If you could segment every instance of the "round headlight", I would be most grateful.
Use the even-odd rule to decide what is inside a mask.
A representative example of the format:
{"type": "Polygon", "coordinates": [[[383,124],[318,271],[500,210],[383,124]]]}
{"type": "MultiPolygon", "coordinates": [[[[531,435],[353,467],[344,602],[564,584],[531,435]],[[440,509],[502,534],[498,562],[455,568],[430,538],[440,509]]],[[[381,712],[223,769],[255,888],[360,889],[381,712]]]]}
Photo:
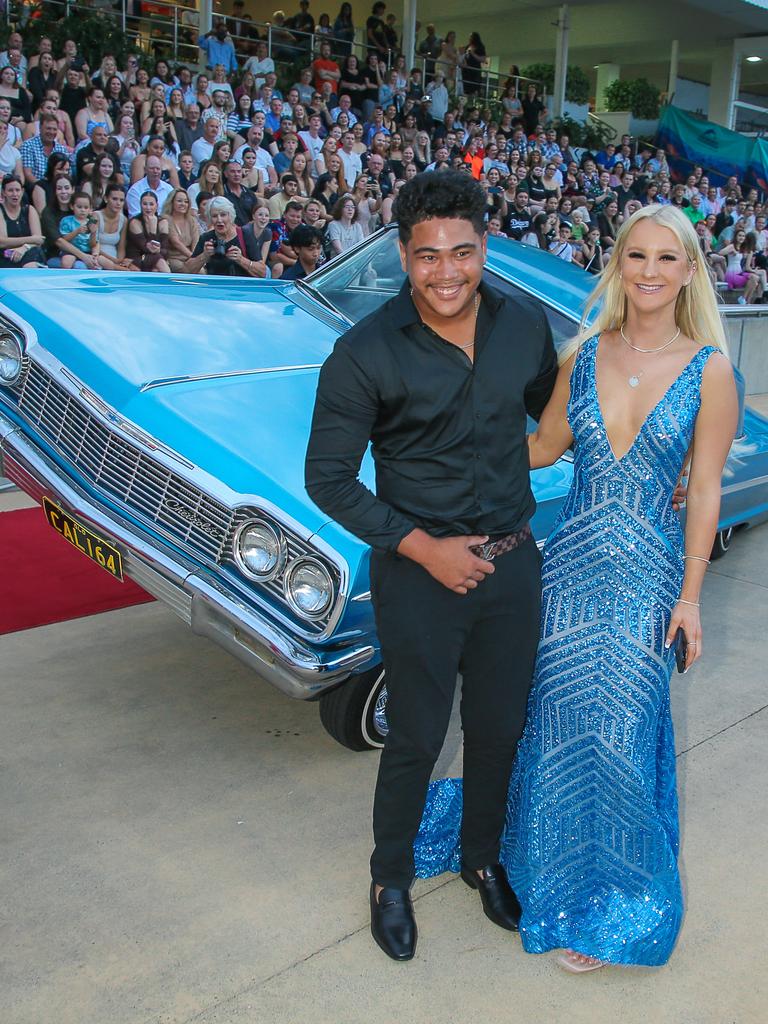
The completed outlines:
{"type": "Polygon", "coordinates": [[[0,336],[0,384],[11,385],[15,383],[21,375],[23,363],[21,345],[13,335],[3,332],[0,336]]]}
{"type": "Polygon", "coordinates": [[[245,576],[260,582],[269,582],[283,569],[287,552],[285,540],[281,533],[264,521],[249,521],[240,527],[235,536],[233,550],[236,563],[245,576]]]}
{"type": "Polygon", "coordinates": [[[312,619],[321,618],[330,608],[334,599],[334,586],[329,572],[319,561],[309,558],[300,558],[293,562],[286,572],[284,583],[284,590],[287,601],[299,615],[312,619]]]}

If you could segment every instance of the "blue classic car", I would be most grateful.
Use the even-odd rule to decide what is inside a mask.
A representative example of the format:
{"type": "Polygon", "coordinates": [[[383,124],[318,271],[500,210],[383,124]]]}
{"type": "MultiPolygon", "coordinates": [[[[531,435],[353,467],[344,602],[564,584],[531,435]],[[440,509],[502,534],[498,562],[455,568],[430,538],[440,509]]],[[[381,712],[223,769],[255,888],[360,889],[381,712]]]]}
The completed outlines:
{"type": "MultiPolygon", "coordinates": [[[[325,516],[304,493],[303,464],[319,368],[341,332],[396,293],[403,280],[394,231],[387,228],[303,281],[288,283],[207,277],[12,270],[0,277],[0,472],[44,505],[50,523],[117,578],[129,577],[169,606],[197,632],[216,641],[289,696],[319,700],[323,725],[341,744],[356,750],[380,747],[386,732],[386,690],[370,601],[367,547],[325,516]]],[[[591,278],[551,256],[507,240],[490,239],[486,278],[503,293],[530,293],[544,303],[557,344],[572,336],[591,278]]],[[[725,471],[717,555],[726,550],[733,527],[768,518],[768,422],[747,408],[725,471]]],[[[555,466],[532,474],[538,508],[532,525],[540,542],[548,533],[573,474],[566,456],[555,466]]],[[[360,473],[373,486],[373,464],[368,455],[360,473]]]]}

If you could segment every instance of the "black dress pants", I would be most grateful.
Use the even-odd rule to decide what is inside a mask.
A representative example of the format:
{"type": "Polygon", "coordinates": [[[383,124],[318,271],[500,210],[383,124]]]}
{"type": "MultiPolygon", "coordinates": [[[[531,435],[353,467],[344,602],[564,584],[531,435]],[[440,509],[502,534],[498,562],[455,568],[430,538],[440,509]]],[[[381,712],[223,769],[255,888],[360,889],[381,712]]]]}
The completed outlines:
{"type": "Polygon", "coordinates": [[[510,773],[524,722],[540,629],[540,555],[532,538],[495,560],[495,570],[466,595],[458,595],[435,580],[419,564],[396,554],[374,552],[371,557],[371,589],[388,690],[387,717],[389,732],[382,752],[374,800],[373,821],[375,847],[371,860],[372,879],[381,886],[408,889],[414,877],[413,843],[422,817],[430,777],[447,733],[458,672],[462,674],[461,720],[464,737],[464,803],[461,836],[463,862],[471,869],[498,862],[510,773]]]}

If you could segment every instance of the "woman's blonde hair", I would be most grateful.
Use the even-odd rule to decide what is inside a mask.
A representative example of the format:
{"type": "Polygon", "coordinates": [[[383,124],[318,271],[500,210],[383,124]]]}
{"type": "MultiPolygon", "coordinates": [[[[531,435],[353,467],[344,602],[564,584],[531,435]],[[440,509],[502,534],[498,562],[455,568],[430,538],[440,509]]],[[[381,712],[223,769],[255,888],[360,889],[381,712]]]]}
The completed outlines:
{"type": "Polygon", "coordinates": [[[622,224],[618,232],[611,256],[587,302],[581,320],[579,331],[572,343],[564,347],[560,360],[566,361],[586,340],[605,331],[617,330],[626,322],[627,302],[620,276],[621,263],[631,231],[640,221],[649,219],[673,232],[684,250],[690,264],[696,265],[689,284],[681,289],[676,302],[675,321],[682,332],[702,344],[715,345],[727,354],[726,336],[718,310],[716,294],[711,282],[693,225],[681,211],[672,206],[652,204],[637,211],[622,224]],[[597,316],[591,321],[590,316],[597,309],[597,316]]]}

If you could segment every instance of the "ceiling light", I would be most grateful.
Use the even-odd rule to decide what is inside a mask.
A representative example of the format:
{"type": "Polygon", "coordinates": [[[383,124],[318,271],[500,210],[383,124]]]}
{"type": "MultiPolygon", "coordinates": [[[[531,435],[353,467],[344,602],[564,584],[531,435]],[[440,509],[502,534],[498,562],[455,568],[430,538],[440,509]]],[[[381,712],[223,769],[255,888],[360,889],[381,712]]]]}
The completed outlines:
{"type": "Polygon", "coordinates": [[[748,56],[745,58],[747,62],[755,63],[757,62],[761,62],[763,58],[759,56],[754,55],[752,56],[748,56]]]}

